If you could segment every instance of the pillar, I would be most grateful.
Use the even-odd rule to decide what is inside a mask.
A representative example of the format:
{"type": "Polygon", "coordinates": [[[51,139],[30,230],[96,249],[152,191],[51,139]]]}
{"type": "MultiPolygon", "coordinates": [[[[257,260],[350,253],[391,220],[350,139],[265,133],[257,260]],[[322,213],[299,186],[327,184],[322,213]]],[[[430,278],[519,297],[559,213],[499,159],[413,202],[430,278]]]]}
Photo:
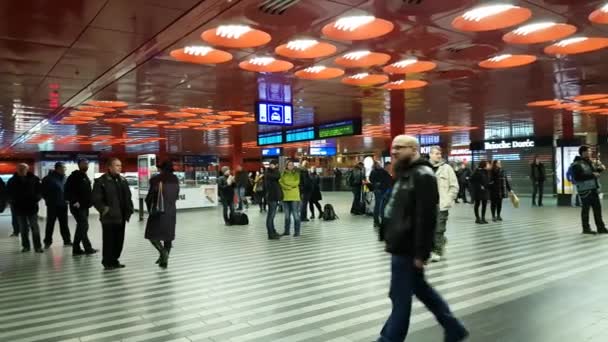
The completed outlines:
{"type": "Polygon", "coordinates": [[[562,138],[567,141],[569,140],[573,140],[574,138],[574,131],[573,112],[565,110],[562,109],[562,138]]]}
{"type": "MultiPolygon", "coordinates": [[[[396,136],[401,135],[405,133],[405,90],[390,90],[390,136],[391,142],[396,136]]],[[[402,77],[396,76],[392,76],[391,81],[399,80],[402,77]]],[[[390,143],[387,147],[390,148],[390,143]]]]}
{"type": "Polygon", "coordinates": [[[231,167],[234,171],[238,165],[242,165],[243,159],[242,135],[242,130],[240,126],[234,126],[230,128],[230,132],[232,140],[232,151],[231,167]]]}

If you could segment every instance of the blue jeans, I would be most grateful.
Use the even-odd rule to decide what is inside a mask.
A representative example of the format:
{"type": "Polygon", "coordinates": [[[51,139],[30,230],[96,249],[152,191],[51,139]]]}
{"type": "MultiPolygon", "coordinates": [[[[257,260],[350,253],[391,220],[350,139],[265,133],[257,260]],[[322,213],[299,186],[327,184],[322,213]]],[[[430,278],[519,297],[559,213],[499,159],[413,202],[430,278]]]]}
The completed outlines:
{"type": "Polygon", "coordinates": [[[295,235],[300,235],[300,227],[301,223],[300,214],[300,201],[284,201],[283,204],[285,216],[285,230],[284,235],[290,235],[291,217],[293,216],[294,221],[294,225],[295,235]]]}
{"type": "Polygon", "coordinates": [[[244,187],[238,187],[237,190],[238,206],[238,210],[242,210],[243,208],[243,204],[246,204],[246,188],[244,187]]]}
{"type": "Polygon", "coordinates": [[[424,271],[415,268],[413,257],[392,255],[391,267],[392,275],[389,295],[393,306],[391,314],[383,328],[381,334],[377,342],[404,342],[408,334],[412,305],[412,296],[415,295],[433,314],[439,323],[445,330],[445,342],[454,342],[461,341],[466,334],[466,330],[462,324],[453,316],[447,304],[441,297],[427,282],[424,276],[424,271]]]}
{"type": "Polygon", "coordinates": [[[382,223],[383,212],[387,196],[388,191],[384,190],[375,190],[374,193],[375,200],[374,215],[374,224],[378,225],[382,223]]]}
{"type": "Polygon", "coordinates": [[[38,217],[37,213],[32,215],[21,215],[17,216],[17,221],[19,225],[21,238],[22,248],[29,250],[31,247],[29,238],[29,234],[30,230],[31,230],[34,249],[41,249],[40,228],[38,222],[38,217]]]}
{"type": "Polygon", "coordinates": [[[270,237],[277,234],[274,223],[274,219],[277,211],[278,206],[278,202],[276,201],[271,201],[269,202],[268,203],[268,211],[266,220],[266,224],[268,235],[268,237],[270,237]]]}

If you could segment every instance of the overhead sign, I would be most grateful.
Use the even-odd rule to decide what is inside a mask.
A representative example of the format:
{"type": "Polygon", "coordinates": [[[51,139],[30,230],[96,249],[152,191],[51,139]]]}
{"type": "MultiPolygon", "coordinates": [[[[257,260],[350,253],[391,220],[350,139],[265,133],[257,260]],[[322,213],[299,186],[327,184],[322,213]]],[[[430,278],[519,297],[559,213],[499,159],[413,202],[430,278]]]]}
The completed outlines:
{"type": "Polygon", "coordinates": [[[258,134],[258,144],[259,146],[270,145],[274,145],[281,144],[284,142],[283,137],[283,132],[271,132],[269,133],[262,133],[258,134]]]}
{"type": "Polygon", "coordinates": [[[356,135],[361,133],[360,125],[356,121],[352,120],[347,120],[328,124],[320,125],[318,128],[318,138],[321,139],[335,137],[356,135]]]}
{"type": "Polygon", "coordinates": [[[293,126],[293,109],[291,104],[282,103],[257,102],[257,115],[259,124],[268,125],[276,125],[293,126]]]}
{"type": "Polygon", "coordinates": [[[265,157],[270,157],[281,156],[282,154],[282,148],[278,147],[274,147],[276,148],[263,148],[262,151],[262,156],[265,157]]]}
{"type": "Polygon", "coordinates": [[[313,140],[315,137],[315,130],[313,126],[303,128],[288,130],[285,131],[285,140],[287,143],[292,142],[304,141],[313,140]]]}
{"type": "Polygon", "coordinates": [[[487,150],[509,149],[518,148],[528,148],[535,147],[535,141],[528,139],[524,140],[519,140],[505,141],[503,140],[499,142],[484,142],[484,148],[487,150]]]}
{"type": "Polygon", "coordinates": [[[310,147],[309,154],[309,155],[314,156],[334,156],[338,153],[336,147],[310,147]]]}

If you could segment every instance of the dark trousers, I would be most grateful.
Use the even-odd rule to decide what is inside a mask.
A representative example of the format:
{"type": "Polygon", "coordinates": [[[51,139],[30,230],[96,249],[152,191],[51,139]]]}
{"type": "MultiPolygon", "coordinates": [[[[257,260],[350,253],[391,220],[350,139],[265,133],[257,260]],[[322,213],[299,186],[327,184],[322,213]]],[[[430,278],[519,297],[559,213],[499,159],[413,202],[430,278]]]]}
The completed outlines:
{"type": "Polygon", "coordinates": [[[543,199],[544,181],[533,181],[533,188],[532,201],[533,205],[539,204],[537,205],[542,206],[543,199]],[[538,202],[537,201],[536,198],[538,194],[538,202]]]}
{"type": "Polygon", "coordinates": [[[115,266],[119,264],[119,259],[123,249],[125,233],[125,222],[118,224],[102,224],[102,236],[103,240],[102,247],[102,265],[107,266],[115,266]]]}
{"type": "Polygon", "coordinates": [[[53,241],[53,235],[54,231],[55,221],[59,220],[60,232],[64,243],[71,243],[71,237],[68,225],[68,210],[67,206],[47,206],[47,216],[46,229],[44,241],[45,245],[51,245],[53,241]]]}
{"type": "Polygon", "coordinates": [[[268,211],[266,221],[266,225],[268,236],[269,237],[271,237],[278,234],[275,228],[274,221],[276,214],[278,206],[278,202],[276,201],[269,201],[268,206],[268,211]]]}
{"type": "Polygon", "coordinates": [[[315,210],[314,212],[315,205],[317,209],[319,214],[318,217],[321,217],[323,212],[322,206],[318,200],[312,200],[309,202],[309,206],[311,213],[311,217],[315,217],[315,210]]]}
{"type": "Polygon", "coordinates": [[[222,199],[223,213],[224,220],[226,224],[230,223],[230,218],[234,212],[235,208],[234,200],[232,198],[228,199],[222,199]]]}
{"type": "Polygon", "coordinates": [[[361,215],[365,214],[364,205],[362,205],[362,187],[360,186],[356,186],[352,188],[353,198],[353,202],[351,208],[351,214],[360,215],[361,215]]]}
{"type": "Polygon", "coordinates": [[[16,214],[14,210],[12,205],[10,206],[11,216],[11,222],[14,236],[15,235],[19,235],[20,233],[20,229],[18,219],[16,214]]]}
{"type": "Polygon", "coordinates": [[[302,221],[308,220],[308,208],[311,198],[312,193],[307,191],[302,191],[301,194],[301,208],[300,217],[302,221]]]}
{"type": "Polygon", "coordinates": [[[93,249],[90,241],[88,237],[89,224],[88,220],[89,216],[89,208],[76,208],[72,206],[70,210],[73,216],[76,221],[76,228],[74,236],[73,245],[73,250],[78,251],[84,249],[84,251],[90,251],[93,249]],[[82,249],[80,248],[82,243],[82,249]]]}
{"type": "Polygon", "coordinates": [[[448,305],[442,298],[427,282],[424,275],[424,271],[415,267],[413,258],[406,256],[401,256],[393,255],[391,263],[391,282],[389,295],[393,305],[391,313],[382,330],[378,342],[404,342],[408,334],[412,305],[412,296],[415,295],[433,314],[439,323],[445,330],[447,342],[457,341],[464,336],[466,330],[462,324],[454,317],[448,305]]]}
{"type": "Polygon", "coordinates": [[[32,215],[24,215],[16,216],[20,231],[22,247],[29,250],[30,248],[29,234],[30,228],[32,233],[32,238],[35,249],[40,249],[41,247],[40,228],[38,222],[38,214],[32,215]]]}
{"type": "Polygon", "coordinates": [[[489,202],[485,199],[482,200],[476,199],[474,203],[474,210],[476,219],[485,219],[487,208],[487,202],[489,202]],[[481,217],[479,213],[479,208],[481,204],[481,217]]]}
{"type": "Polygon", "coordinates": [[[382,222],[383,213],[387,196],[387,191],[383,190],[374,190],[375,205],[374,210],[374,224],[379,226],[382,222]]]}
{"type": "Polygon", "coordinates": [[[460,183],[459,193],[458,195],[458,199],[462,199],[463,201],[463,202],[467,203],[467,196],[466,194],[468,186],[466,183],[460,183]]]}
{"type": "Polygon", "coordinates": [[[602,209],[600,200],[599,195],[597,191],[594,190],[584,194],[579,194],[581,199],[582,205],[581,216],[583,231],[590,231],[589,218],[589,210],[592,209],[594,216],[594,220],[598,231],[602,231],[606,229],[603,221],[602,214],[602,209]]]}
{"type": "Polygon", "coordinates": [[[285,225],[284,234],[289,236],[290,232],[291,223],[291,219],[293,216],[295,234],[299,236],[301,227],[300,202],[298,201],[283,201],[283,205],[285,216],[285,225]]]}
{"type": "Polygon", "coordinates": [[[259,205],[261,211],[265,211],[267,206],[265,193],[263,191],[259,191],[255,193],[256,195],[256,199],[259,205]]]}
{"type": "Polygon", "coordinates": [[[491,213],[493,218],[496,217],[501,217],[503,198],[499,196],[492,196],[491,201],[491,213]]]}

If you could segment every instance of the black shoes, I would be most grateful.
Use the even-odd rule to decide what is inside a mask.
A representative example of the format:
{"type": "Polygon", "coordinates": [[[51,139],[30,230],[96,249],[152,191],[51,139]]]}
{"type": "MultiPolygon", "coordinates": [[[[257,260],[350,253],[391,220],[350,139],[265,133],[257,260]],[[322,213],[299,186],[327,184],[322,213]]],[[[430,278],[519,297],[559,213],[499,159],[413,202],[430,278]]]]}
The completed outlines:
{"type": "Polygon", "coordinates": [[[301,219],[301,222],[309,222],[310,220],[306,218],[305,219],[301,219]]]}
{"type": "Polygon", "coordinates": [[[503,221],[502,217],[500,216],[498,216],[497,219],[497,221],[503,221]]]}
{"type": "Polygon", "coordinates": [[[44,253],[44,250],[42,248],[38,248],[34,250],[36,251],[34,252],[39,253],[44,253]]]}
{"type": "Polygon", "coordinates": [[[85,255],[85,251],[80,249],[76,249],[74,250],[73,251],[73,256],[78,256],[85,255]]]}
{"type": "Polygon", "coordinates": [[[90,255],[95,254],[99,251],[95,249],[89,249],[91,250],[86,250],[83,252],[87,255],[90,255]]]}
{"type": "Polygon", "coordinates": [[[68,242],[64,242],[64,247],[69,247],[73,246],[73,243],[69,241],[68,242]]]}
{"type": "Polygon", "coordinates": [[[608,230],[605,228],[601,229],[598,229],[597,233],[600,234],[608,234],[608,230]]]}
{"type": "Polygon", "coordinates": [[[584,230],[583,229],[582,234],[593,235],[595,235],[598,234],[594,231],[590,230],[584,230]]]}
{"type": "Polygon", "coordinates": [[[281,239],[281,235],[276,232],[275,232],[270,235],[269,235],[268,239],[271,240],[279,240],[281,239]]]}
{"type": "Polygon", "coordinates": [[[22,248],[21,252],[24,253],[30,252],[30,248],[22,248]]]}
{"type": "Polygon", "coordinates": [[[493,217],[492,220],[493,222],[497,222],[497,218],[495,217],[493,217]]]}
{"type": "Polygon", "coordinates": [[[52,244],[46,243],[44,245],[44,249],[49,249],[51,245],[52,244]]]}
{"type": "MultiPolygon", "coordinates": [[[[31,251],[31,249],[29,248],[24,248],[20,251],[23,253],[26,253],[31,251]]],[[[37,253],[44,253],[44,250],[41,248],[36,248],[35,251],[37,253]]]]}
{"type": "Polygon", "coordinates": [[[107,270],[111,270],[123,268],[127,267],[123,264],[117,263],[119,264],[109,265],[104,265],[104,269],[107,270]]]}
{"type": "Polygon", "coordinates": [[[478,224],[482,224],[482,221],[480,219],[476,219],[475,223],[478,224]]]}
{"type": "Polygon", "coordinates": [[[13,233],[8,237],[19,237],[19,234],[17,233],[13,233]]]}
{"type": "Polygon", "coordinates": [[[297,237],[301,236],[300,235],[300,233],[296,233],[292,236],[297,237]]]}
{"type": "Polygon", "coordinates": [[[290,236],[291,235],[290,232],[286,231],[281,235],[284,236],[290,236]]]}
{"type": "Polygon", "coordinates": [[[476,219],[475,223],[478,224],[488,224],[488,222],[484,219],[476,219]]]}

